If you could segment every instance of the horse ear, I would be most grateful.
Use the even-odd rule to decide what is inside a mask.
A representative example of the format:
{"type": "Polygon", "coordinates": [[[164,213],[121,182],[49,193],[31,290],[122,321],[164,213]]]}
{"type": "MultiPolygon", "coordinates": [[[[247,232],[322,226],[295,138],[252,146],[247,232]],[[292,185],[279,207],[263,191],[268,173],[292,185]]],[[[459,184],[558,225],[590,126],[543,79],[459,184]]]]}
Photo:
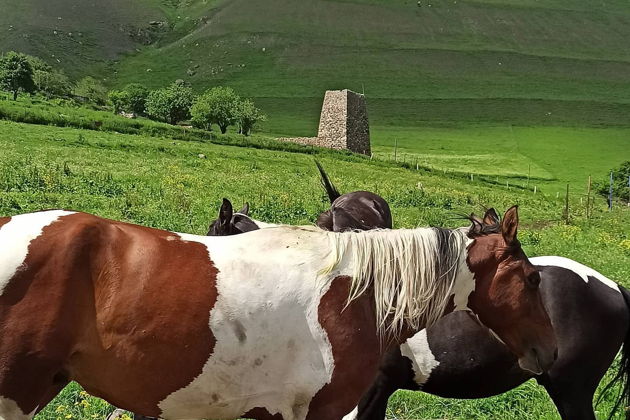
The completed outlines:
{"type": "Polygon", "coordinates": [[[495,209],[493,208],[489,208],[491,209],[487,209],[484,215],[483,222],[486,225],[490,225],[490,226],[499,224],[500,223],[500,219],[495,209]]]}
{"type": "Polygon", "coordinates": [[[478,217],[473,214],[472,213],[470,217],[469,218],[472,224],[470,228],[468,233],[469,237],[473,238],[482,234],[483,230],[483,226],[481,221],[478,217]]]}
{"type": "Polygon", "coordinates": [[[469,217],[469,220],[477,222],[481,224],[483,223],[483,220],[479,217],[473,213],[471,213],[469,217]]]}
{"type": "Polygon", "coordinates": [[[224,198],[219,212],[219,220],[221,225],[223,226],[228,225],[231,221],[233,214],[233,210],[231,202],[228,199],[224,198]]]}
{"type": "Polygon", "coordinates": [[[247,216],[249,212],[249,204],[250,203],[246,202],[242,209],[241,209],[236,213],[239,213],[247,216]]]}
{"type": "Polygon", "coordinates": [[[518,206],[515,205],[506,211],[501,226],[501,232],[503,237],[506,244],[512,244],[516,242],[517,238],[517,233],[519,220],[518,213],[518,206]]]}

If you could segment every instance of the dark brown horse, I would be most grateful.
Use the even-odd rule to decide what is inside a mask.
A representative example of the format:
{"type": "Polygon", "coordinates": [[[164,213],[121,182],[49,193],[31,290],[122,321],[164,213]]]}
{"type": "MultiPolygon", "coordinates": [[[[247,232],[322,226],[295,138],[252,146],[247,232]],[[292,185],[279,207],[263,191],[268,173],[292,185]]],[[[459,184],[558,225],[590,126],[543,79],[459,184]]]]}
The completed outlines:
{"type": "Polygon", "coordinates": [[[320,163],[316,161],[316,164],[321,176],[322,184],[325,189],[331,204],[330,209],[323,212],[318,217],[316,222],[317,226],[323,229],[331,231],[338,232],[349,230],[367,230],[379,228],[392,229],[392,215],[388,204],[383,198],[378,195],[368,191],[357,191],[349,193],[340,194],[334,186],[320,163]]]}
{"type": "Polygon", "coordinates": [[[553,363],[556,346],[553,331],[538,292],[539,276],[523,252],[516,237],[518,222],[516,207],[507,211],[499,233],[485,233],[474,228],[446,230],[432,228],[341,234],[291,227],[266,228],[235,237],[205,237],[174,233],[100,218],[89,214],[57,210],[0,218],[0,419],[28,419],[47,404],[69,381],[75,380],[89,392],[119,407],[147,415],[174,419],[229,418],[280,419],[340,419],[352,409],[374,379],[382,352],[408,338],[409,332],[427,326],[453,310],[470,310],[505,342],[523,367],[538,373],[553,363]]]}
{"type": "Polygon", "coordinates": [[[229,236],[247,232],[259,229],[265,226],[273,226],[271,225],[256,221],[249,217],[249,203],[245,203],[242,209],[235,213],[234,214],[232,204],[228,199],[224,198],[221,206],[219,210],[218,218],[211,222],[207,235],[210,236],[229,236]]]}
{"type": "MultiPolygon", "coordinates": [[[[615,408],[629,405],[628,377],[630,370],[630,292],[589,267],[563,257],[535,257],[530,259],[540,272],[542,299],[551,319],[558,341],[558,360],[541,376],[520,368],[515,358],[501,341],[466,312],[454,312],[442,318],[434,325],[415,335],[399,348],[388,354],[381,365],[379,376],[358,406],[358,412],[346,419],[383,420],[389,396],[398,389],[420,390],[438,396],[456,398],[483,398],[506,392],[533,377],[546,388],[564,420],[596,420],[591,402],[597,387],[622,345],[623,351],[619,372],[615,379],[622,382],[623,389],[615,408]]],[[[482,220],[476,220],[481,229],[490,232],[499,231],[499,220],[492,208],[482,220]]]]}

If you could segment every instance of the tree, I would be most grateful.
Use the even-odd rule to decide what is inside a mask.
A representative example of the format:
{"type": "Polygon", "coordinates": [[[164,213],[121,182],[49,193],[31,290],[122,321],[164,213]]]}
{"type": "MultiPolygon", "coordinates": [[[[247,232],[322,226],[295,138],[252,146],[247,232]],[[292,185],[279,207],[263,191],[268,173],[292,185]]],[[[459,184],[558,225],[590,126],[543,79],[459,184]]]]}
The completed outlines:
{"type": "Polygon", "coordinates": [[[260,122],[266,121],[266,115],[262,114],[260,110],[255,106],[252,100],[248,99],[244,99],[239,102],[237,110],[237,122],[239,125],[239,132],[248,137],[255,125],[260,122]]]}
{"type": "Polygon", "coordinates": [[[105,105],[107,100],[107,88],[100,82],[92,77],[87,76],[77,82],[74,89],[74,94],[81,97],[85,98],[89,101],[95,104],[100,105],[105,105]]]}
{"type": "Polygon", "coordinates": [[[70,94],[72,89],[72,86],[67,76],[61,71],[51,69],[50,71],[40,70],[34,70],[33,79],[37,90],[43,93],[48,98],[66,96],[70,94]]]}
{"type": "Polygon", "coordinates": [[[224,135],[227,131],[227,127],[237,122],[240,98],[230,87],[215,87],[207,91],[198,98],[193,105],[191,111],[193,125],[197,127],[209,130],[212,124],[217,124],[224,135]]]}
{"type": "Polygon", "coordinates": [[[179,80],[165,88],[156,90],[149,93],[146,102],[146,112],[151,118],[172,124],[176,124],[190,117],[190,111],[194,98],[193,90],[184,82],[179,80]]]}
{"type": "Polygon", "coordinates": [[[109,92],[109,97],[114,109],[114,113],[127,112],[132,113],[135,115],[140,115],[145,113],[146,103],[149,92],[145,86],[135,83],[127,85],[123,90],[117,90],[109,92]]]}
{"type": "Polygon", "coordinates": [[[20,91],[31,93],[35,90],[35,85],[33,79],[33,70],[27,56],[23,54],[11,51],[0,58],[0,88],[13,93],[13,100],[16,100],[20,91]]]}

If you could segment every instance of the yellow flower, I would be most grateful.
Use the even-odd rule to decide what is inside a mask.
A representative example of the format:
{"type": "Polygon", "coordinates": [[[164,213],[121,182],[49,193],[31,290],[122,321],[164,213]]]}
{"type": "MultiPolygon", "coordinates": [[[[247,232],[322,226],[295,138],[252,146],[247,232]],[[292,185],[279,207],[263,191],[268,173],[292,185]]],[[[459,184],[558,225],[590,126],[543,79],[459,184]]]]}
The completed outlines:
{"type": "Polygon", "coordinates": [[[73,417],[72,414],[68,414],[64,417],[67,419],[71,419],[73,417]]]}
{"type": "Polygon", "coordinates": [[[81,400],[80,404],[85,408],[86,408],[90,407],[90,403],[86,400],[85,399],[81,400]]]}
{"type": "Polygon", "coordinates": [[[57,405],[56,411],[57,413],[61,413],[61,412],[65,411],[66,407],[63,405],[59,405],[58,407],[57,405]]]}

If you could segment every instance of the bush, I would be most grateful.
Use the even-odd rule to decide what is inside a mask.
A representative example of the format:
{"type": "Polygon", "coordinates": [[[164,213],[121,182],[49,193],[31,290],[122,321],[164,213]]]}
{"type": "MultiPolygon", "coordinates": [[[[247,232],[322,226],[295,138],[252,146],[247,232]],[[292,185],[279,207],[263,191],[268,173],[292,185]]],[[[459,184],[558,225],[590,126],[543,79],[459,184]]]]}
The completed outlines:
{"type": "Polygon", "coordinates": [[[142,115],[145,113],[146,103],[149,92],[147,88],[140,84],[134,83],[126,86],[123,90],[115,91],[111,91],[108,96],[113,107],[114,113],[127,112],[136,115],[142,115]]]}
{"type": "Polygon", "coordinates": [[[68,96],[71,92],[71,84],[67,76],[63,72],[56,70],[51,70],[49,71],[37,69],[34,70],[33,79],[37,90],[43,94],[49,99],[56,97],[61,97],[68,96]]]}
{"type": "MultiPolygon", "coordinates": [[[[625,161],[617,168],[611,170],[613,173],[613,198],[622,199],[630,201],[630,188],[629,184],[630,170],[630,161],[625,161]]],[[[598,192],[608,198],[610,186],[610,175],[609,173],[605,180],[598,183],[597,188],[598,192]]]]}
{"type": "Polygon", "coordinates": [[[194,97],[192,89],[182,81],[176,81],[168,87],[150,92],[146,101],[146,112],[148,116],[154,119],[172,124],[176,124],[179,122],[190,118],[190,109],[192,105],[194,97]]]}
{"type": "Polygon", "coordinates": [[[217,124],[224,135],[229,125],[236,123],[239,115],[239,108],[240,98],[230,87],[215,87],[207,91],[195,100],[191,110],[192,119],[191,122],[195,127],[210,130],[213,123],[217,124]]]}
{"type": "Polygon", "coordinates": [[[89,76],[87,76],[77,82],[74,89],[73,93],[77,96],[87,99],[88,101],[97,105],[105,105],[107,101],[107,89],[101,82],[89,76]]]}
{"type": "Polygon", "coordinates": [[[266,121],[266,117],[254,104],[250,99],[244,99],[239,102],[237,109],[237,121],[239,125],[239,132],[245,136],[249,136],[254,126],[260,122],[266,121]]]}
{"type": "Polygon", "coordinates": [[[34,92],[35,88],[35,84],[33,80],[33,69],[26,55],[11,51],[0,58],[0,88],[7,91],[11,92],[13,96],[13,100],[16,100],[19,92],[22,91],[30,93],[34,92]]]}

